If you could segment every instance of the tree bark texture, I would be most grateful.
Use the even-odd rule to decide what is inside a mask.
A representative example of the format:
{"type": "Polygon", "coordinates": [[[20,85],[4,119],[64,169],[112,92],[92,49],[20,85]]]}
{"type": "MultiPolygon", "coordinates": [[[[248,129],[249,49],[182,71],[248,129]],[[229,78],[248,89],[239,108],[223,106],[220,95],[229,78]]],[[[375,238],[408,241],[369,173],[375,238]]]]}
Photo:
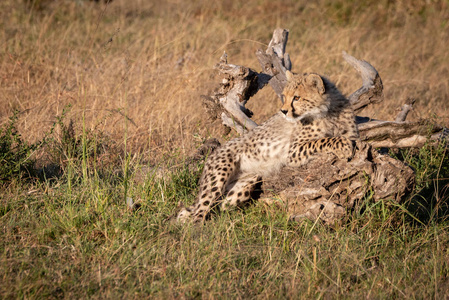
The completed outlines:
{"type": "Polygon", "coordinates": [[[270,204],[274,203],[286,209],[291,219],[298,220],[305,218],[313,220],[319,219],[325,223],[331,223],[340,219],[348,212],[356,209],[362,199],[377,201],[384,199],[391,199],[399,202],[413,189],[415,177],[413,170],[400,161],[386,155],[382,155],[369,144],[361,141],[357,145],[358,150],[350,161],[339,160],[334,156],[329,154],[316,157],[306,165],[296,168],[284,167],[278,175],[264,179],[262,187],[263,191],[262,200],[270,204]]]}

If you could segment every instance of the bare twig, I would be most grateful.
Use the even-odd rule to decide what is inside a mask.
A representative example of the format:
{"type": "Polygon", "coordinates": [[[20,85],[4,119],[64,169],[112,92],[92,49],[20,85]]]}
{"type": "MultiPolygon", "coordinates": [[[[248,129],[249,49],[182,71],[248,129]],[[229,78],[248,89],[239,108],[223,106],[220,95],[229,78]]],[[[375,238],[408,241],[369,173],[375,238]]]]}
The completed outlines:
{"type": "Polygon", "coordinates": [[[413,106],[416,100],[411,98],[409,98],[406,103],[402,106],[400,111],[396,117],[395,120],[397,122],[404,122],[406,119],[408,114],[413,108],[413,106]]]}

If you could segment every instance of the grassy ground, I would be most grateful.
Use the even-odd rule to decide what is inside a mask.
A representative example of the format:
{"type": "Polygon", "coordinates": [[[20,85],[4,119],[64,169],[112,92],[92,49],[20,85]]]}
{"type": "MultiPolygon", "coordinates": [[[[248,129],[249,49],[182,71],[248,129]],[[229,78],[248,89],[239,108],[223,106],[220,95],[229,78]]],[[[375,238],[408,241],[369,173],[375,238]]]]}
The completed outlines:
{"type": "MultiPolygon", "coordinates": [[[[256,48],[265,48],[275,27],[290,28],[288,51],[292,58],[294,72],[313,71],[328,75],[347,95],[360,85],[360,78],[340,59],[342,50],[372,63],[379,71],[385,85],[385,102],[365,111],[365,115],[385,119],[394,118],[397,108],[410,97],[418,100],[410,119],[435,116],[439,123],[448,125],[449,69],[449,3],[445,1],[319,1],[311,5],[305,1],[171,1],[165,2],[116,0],[110,5],[85,1],[36,1],[33,9],[23,1],[0,1],[0,147],[3,161],[0,167],[0,298],[136,298],[140,297],[177,298],[449,298],[449,225],[447,213],[449,166],[445,148],[434,149],[430,147],[394,154],[417,169],[417,186],[407,201],[400,205],[388,199],[374,204],[368,199],[341,224],[332,227],[316,226],[312,222],[290,223],[284,211],[259,203],[245,210],[216,216],[203,227],[171,225],[167,220],[180,200],[190,202],[194,201],[201,164],[185,167],[184,160],[206,137],[219,135],[219,128],[209,125],[202,112],[200,96],[215,86],[212,67],[225,50],[230,62],[260,69],[254,54],[256,48]],[[125,206],[128,197],[138,204],[138,209],[131,211],[125,206]]],[[[266,88],[249,103],[259,122],[279,109],[275,94],[266,88]]]]}

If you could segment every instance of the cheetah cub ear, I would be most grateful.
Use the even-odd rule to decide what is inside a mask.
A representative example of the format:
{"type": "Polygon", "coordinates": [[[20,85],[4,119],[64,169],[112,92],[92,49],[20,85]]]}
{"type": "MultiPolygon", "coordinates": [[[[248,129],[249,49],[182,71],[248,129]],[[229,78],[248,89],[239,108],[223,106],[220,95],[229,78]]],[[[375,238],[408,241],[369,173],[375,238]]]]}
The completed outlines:
{"type": "Polygon", "coordinates": [[[293,80],[294,74],[289,70],[287,70],[285,74],[287,79],[288,82],[289,80],[289,82],[293,80]]]}
{"type": "Polygon", "coordinates": [[[316,74],[308,74],[307,76],[306,74],[305,81],[304,79],[306,85],[311,88],[318,92],[321,96],[322,95],[325,93],[325,88],[324,83],[320,75],[316,74]]]}

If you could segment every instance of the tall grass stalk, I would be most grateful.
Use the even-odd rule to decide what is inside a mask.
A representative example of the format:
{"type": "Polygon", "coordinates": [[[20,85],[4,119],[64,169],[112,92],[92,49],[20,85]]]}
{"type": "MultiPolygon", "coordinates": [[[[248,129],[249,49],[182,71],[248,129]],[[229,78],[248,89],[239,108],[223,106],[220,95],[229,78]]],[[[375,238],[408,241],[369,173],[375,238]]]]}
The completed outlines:
{"type": "Polygon", "coordinates": [[[127,202],[128,204],[129,174],[130,155],[128,152],[129,150],[127,146],[128,134],[128,95],[127,90],[125,87],[124,98],[124,124],[125,128],[124,133],[124,141],[123,139],[124,147],[124,155],[123,166],[124,168],[123,173],[124,197],[123,202],[126,206],[127,202]]]}
{"type": "Polygon", "coordinates": [[[87,186],[88,180],[88,164],[87,159],[88,161],[87,152],[88,142],[87,138],[86,127],[85,112],[86,114],[86,94],[83,87],[79,87],[81,88],[81,95],[80,95],[83,99],[82,120],[82,141],[81,139],[82,147],[82,165],[83,183],[86,187],[87,186]]]}

